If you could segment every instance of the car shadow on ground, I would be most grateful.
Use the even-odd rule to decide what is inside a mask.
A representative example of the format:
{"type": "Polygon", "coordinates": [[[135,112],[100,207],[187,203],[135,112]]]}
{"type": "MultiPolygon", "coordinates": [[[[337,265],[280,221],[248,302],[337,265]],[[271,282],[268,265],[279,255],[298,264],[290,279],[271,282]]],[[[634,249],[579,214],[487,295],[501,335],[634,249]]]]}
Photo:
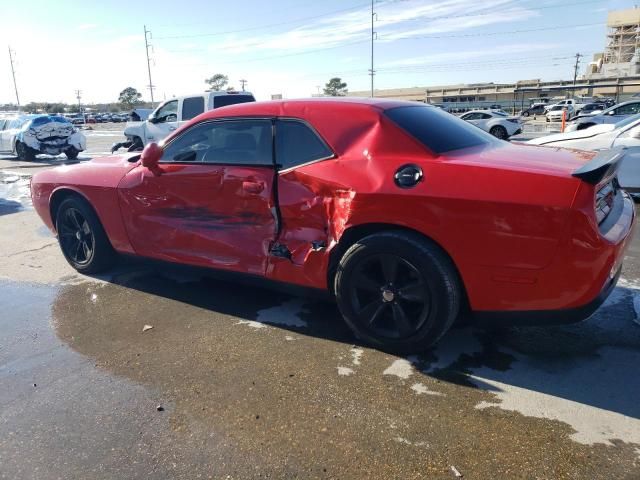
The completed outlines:
{"type": "MultiPolygon", "coordinates": [[[[414,372],[466,387],[478,388],[496,393],[506,408],[530,413],[568,409],[578,416],[584,407],[592,407],[633,419],[640,419],[640,384],[637,380],[637,370],[640,363],[640,325],[635,323],[634,300],[640,291],[634,287],[618,286],[605,304],[589,320],[566,326],[480,328],[470,325],[454,327],[432,350],[402,360],[410,363],[414,372]],[[517,406],[509,407],[510,398],[517,406]]],[[[351,345],[358,343],[342,319],[335,304],[328,300],[303,298],[265,288],[214,278],[201,271],[178,266],[157,264],[135,259],[125,263],[112,275],[102,278],[108,282],[142,293],[169,299],[250,322],[259,322],[307,336],[326,339],[351,345]]],[[[640,444],[640,427],[637,440],[640,444]]]]}

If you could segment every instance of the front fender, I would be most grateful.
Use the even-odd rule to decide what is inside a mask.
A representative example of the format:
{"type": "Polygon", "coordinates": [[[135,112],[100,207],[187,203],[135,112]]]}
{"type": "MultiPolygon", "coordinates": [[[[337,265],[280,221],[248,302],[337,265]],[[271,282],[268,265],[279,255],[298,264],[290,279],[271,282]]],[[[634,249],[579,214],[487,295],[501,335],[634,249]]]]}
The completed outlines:
{"type": "Polygon", "coordinates": [[[124,135],[128,138],[139,137],[146,144],[146,133],[145,122],[128,122],[125,127],[124,131],[124,135]]]}

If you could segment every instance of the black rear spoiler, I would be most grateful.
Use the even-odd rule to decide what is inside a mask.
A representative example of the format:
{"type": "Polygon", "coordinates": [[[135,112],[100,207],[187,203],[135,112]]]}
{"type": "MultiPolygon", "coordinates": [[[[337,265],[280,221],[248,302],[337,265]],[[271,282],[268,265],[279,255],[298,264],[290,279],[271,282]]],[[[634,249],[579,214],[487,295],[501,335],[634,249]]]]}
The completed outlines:
{"type": "Polygon", "coordinates": [[[599,152],[593,159],[572,173],[572,176],[579,178],[588,183],[596,185],[606,178],[614,174],[619,167],[621,162],[625,155],[625,151],[624,147],[618,147],[612,149],[599,152]]]}

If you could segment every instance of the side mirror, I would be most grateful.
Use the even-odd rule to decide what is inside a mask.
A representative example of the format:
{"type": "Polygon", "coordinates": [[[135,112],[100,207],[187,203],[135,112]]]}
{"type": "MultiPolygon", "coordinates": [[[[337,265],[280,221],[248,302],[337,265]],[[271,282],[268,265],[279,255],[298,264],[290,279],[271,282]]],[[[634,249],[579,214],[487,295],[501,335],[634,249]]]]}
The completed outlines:
{"type": "Polygon", "coordinates": [[[142,165],[151,171],[154,175],[159,176],[163,171],[159,165],[159,162],[162,156],[163,151],[161,147],[159,147],[157,143],[149,143],[144,149],[141,156],[142,165]]]}
{"type": "Polygon", "coordinates": [[[606,114],[611,115],[615,115],[616,113],[616,111],[614,110],[611,111],[606,114]]]}

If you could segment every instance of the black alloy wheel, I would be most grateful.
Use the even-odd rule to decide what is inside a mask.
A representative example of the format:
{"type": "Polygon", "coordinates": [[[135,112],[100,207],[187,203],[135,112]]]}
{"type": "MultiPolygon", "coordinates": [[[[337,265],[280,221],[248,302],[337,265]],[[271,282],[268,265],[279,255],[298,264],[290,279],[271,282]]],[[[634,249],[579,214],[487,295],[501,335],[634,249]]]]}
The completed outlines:
{"type": "Polygon", "coordinates": [[[79,272],[88,274],[101,272],[109,268],[115,263],[117,256],[96,213],[88,202],[75,194],[62,201],[55,214],[56,228],[61,249],[69,264],[79,272]]]}
{"type": "Polygon", "coordinates": [[[355,269],[350,298],[352,308],[356,315],[360,324],[365,326],[376,336],[380,338],[402,339],[410,337],[420,330],[428,318],[431,304],[429,288],[421,272],[412,264],[397,255],[384,253],[372,255],[360,262],[355,269]]]}
{"type": "Polygon", "coordinates": [[[80,211],[74,208],[67,208],[61,218],[58,225],[58,234],[60,238],[60,243],[64,253],[69,258],[77,265],[85,265],[89,263],[93,257],[95,249],[95,238],[90,226],[80,211]]]}
{"type": "Polygon", "coordinates": [[[403,354],[423,351],[440,339],[458,317],[463,296],[463,288],[455,266],[446,253],[437,245],[427,238],[415,232],[396,230],[389,230],[366,236],[349,247],[339,260],[333,282],[336,301],[345,321],[359,339],[368,344],[385,351],[403,354]]]}

